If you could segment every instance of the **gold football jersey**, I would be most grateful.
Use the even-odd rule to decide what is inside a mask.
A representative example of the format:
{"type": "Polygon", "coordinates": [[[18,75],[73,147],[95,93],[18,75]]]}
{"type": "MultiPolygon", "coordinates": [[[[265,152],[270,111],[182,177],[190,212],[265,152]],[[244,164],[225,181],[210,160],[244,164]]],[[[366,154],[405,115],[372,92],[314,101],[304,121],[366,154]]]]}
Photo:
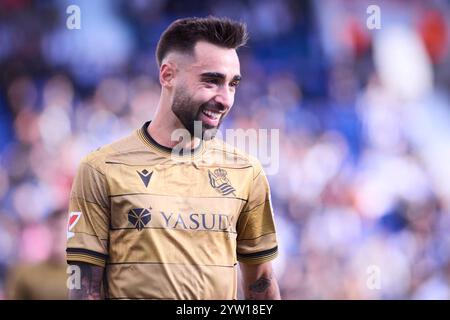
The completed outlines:
{"type": "Polygon", "coordinates": [[[148,122],[144,126],[129,136],[95,151],[84,158],[80,165],[72,187],[70,201],[67,250],[67,262],[83,262],[105,267],[106,298],[113,299],[236,299],[237,289],[237,261],[254,264],[273,260],[277,254],[277,243],[268,181],[258,160],[231,147],[217,138],[203,142],[189,155],[174,155],[172,150],[158,144],[147,132],[148,122]]]}

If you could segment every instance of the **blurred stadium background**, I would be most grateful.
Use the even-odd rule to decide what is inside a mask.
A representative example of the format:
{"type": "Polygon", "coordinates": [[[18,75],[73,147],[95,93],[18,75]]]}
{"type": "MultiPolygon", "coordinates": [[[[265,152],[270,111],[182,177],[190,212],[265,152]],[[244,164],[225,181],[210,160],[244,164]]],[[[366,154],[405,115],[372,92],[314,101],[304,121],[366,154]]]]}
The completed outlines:
{"type": "Polygon", "coordinates": [[[243,20],[248,24],[251,40],[240,53],[243,81],[238,90],[234,108],[223,128],[274,128],[280,130],[280,171],[269,177],[281,251],[275,267],[283,299],[450,299],[450,3],[446,1],[352,1],[346,0],[312,1],[279,0],[205,1],[138,0],[124,1],[63,1],[0,0],[0,299],[64,298],[66,264],[64,260],[66,209],[71,182],[80,159],[89,152],[130,132],[152,117],[159,95],[154,49],[161,33],[175,18],[211,14],[243,20]],[[370,30],[366,26],[367,8],[372,3],[381,8],[381,29],[370,30]],[[81,30],[68,30],[66,7],[77,4],[81,10],[81,30]]]}

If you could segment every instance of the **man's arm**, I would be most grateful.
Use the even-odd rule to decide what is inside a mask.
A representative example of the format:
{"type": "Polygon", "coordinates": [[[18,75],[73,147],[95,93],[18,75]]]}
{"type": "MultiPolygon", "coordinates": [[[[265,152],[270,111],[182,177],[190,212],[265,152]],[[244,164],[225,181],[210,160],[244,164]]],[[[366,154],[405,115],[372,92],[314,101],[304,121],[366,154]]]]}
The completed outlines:
{"type": "Polygon", "coordinates": [[[77,289],[69,289],[69,300],[99,300],[103,298],[101,293],[101,289],[103,277],[104,268],[96,265],[84,263],[78,262],[80,263],[71,263],[70,266],[78,266],[80,269],[81,284],[81,288],[77,289]]]}
{"type": "Polygon", "coordinates": [[[278,284],[276,279],[273,273],[271,262],[266,262],[259,264],[252,264],[240,263],[240,266],[242,273],[245,299],[250,300],[281,300],[278,284]]]}

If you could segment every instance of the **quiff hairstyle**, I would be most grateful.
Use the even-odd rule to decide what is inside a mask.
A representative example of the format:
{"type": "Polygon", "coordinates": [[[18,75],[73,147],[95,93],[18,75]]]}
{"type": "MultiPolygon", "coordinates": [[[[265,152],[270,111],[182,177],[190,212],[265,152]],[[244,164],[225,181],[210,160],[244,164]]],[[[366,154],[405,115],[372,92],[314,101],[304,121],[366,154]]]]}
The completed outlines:
{"type": "Polygon", "coordinates": [[[210,16],[204,18],[200,18],[194,17],[179,19],[173,22],[162,34],[158,43],[156,53],[157,66],[161,66],[163,59],[171,52],[177,52],[193,54],[194,47],[198,41],[205,41],[224,48],[237,49],[247,43],[248,37],[247,29],[244,23],[231,20],[227,18],[221,18],[210,16]]]}

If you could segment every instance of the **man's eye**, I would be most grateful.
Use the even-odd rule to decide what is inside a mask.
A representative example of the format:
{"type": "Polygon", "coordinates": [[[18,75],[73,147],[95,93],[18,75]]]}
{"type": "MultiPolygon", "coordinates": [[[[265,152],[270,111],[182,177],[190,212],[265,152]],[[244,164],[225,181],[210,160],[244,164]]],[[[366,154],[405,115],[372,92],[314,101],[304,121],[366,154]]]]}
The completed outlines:
{"type": "Polygon", "coordinates": [[[203,81],[205,82],[205,83],[217,85],[219,84],[219,80],[217,79],[207,79],[203,81]]]}
{"type": "Polygon", "coordinates": [[[239,85],[239,81],[232,81],[230,84],[231,87],[237,87],[239,85]]]}

